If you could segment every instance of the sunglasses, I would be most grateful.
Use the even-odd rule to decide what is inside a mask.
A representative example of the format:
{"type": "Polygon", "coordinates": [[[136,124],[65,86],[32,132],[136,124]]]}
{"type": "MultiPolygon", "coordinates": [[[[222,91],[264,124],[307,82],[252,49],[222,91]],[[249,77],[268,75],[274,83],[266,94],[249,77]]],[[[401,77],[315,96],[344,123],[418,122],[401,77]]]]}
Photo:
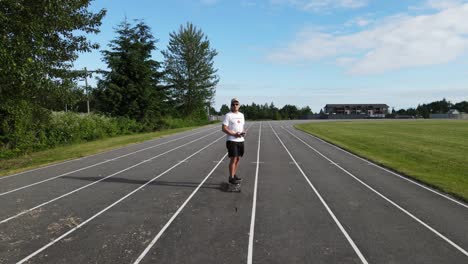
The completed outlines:
{"type": "Polygon", "coordinates": [[[230,105],[232,106],[236,105],[236,106],[240,104],[238,103],[234,103],[230,105]]]}

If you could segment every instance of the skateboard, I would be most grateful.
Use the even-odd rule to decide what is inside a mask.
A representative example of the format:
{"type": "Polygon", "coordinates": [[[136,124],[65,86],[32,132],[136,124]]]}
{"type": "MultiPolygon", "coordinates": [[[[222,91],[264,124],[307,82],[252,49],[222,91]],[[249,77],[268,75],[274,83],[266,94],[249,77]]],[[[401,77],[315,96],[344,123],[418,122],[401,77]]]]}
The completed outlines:
{"type": "Polygon", "coordinates": [[[227,191],[230,192],[241,192],[241,182],[235,183],[236,184],[230,183],[228,181],[227,191]]]}

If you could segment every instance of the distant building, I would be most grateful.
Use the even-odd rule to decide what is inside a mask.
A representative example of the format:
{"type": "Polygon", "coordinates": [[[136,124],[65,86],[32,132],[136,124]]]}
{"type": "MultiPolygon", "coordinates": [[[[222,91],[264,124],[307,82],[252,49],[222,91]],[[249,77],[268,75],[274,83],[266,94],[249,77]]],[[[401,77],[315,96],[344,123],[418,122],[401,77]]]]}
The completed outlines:
{"type": "Polygon", "coordinates": [[[445,113],[434,114],[430,114],[430,118],[433,119],[468,119],[468,114],[461,112],[455,109],[450,109],[449,112],[445,113]]]}
{"type": "Polygon", "coordinates": [[[327,104],[324,108],[325,114],[332,115],[362,115],[370,117],[385,117],[386,114],[388,114],[389,106],[385,104],[327,104]]]}

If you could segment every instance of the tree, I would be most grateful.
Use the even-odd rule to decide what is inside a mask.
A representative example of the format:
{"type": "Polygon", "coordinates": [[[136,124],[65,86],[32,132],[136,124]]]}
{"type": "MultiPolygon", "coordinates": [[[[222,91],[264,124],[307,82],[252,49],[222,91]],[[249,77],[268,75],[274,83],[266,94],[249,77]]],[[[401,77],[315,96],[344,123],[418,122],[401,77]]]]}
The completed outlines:
{"type": "Polygon", "coordinates": [[[443,100],[439,101],[432,102],[426,106],[429,108],[431,114],[432,113],[447,113],[452,107],[453,106],[451,102],[446,100],[444,97],[443,100]]]}
{"type": "Polygon", "coordinates": [[[456,103],[454,106],[454,108],[461,112],[463,112],[468,113],[468,101],[461,101],[463,102],[456,103]]]}
{"type": "Polygon", "coordinates": [[[133,26],[125,20],[120,24],[116,30],[118,36],[109,44],[110,50],[103,51],[104,56],[103,61],[106,62],[110,71],[104,74],[104,78],[99,80],[95,95],[97,107],[100,111],[116,116],[123,116],[143,122],[155,124],[161,116],[162,107],[161,105],[165,98],[163,87],[159,84],[162,74],[158,71],[160,63],[151,59],[151,52],[156,49],[155,45],[156,41],[150,31],[150,28],[143,22],[139,22],[133,26]]]}
{"type": "Polygon", "coordinates": [[[210,106],[209,106],[208,110],[210,111],[208,111],[210,115],[218,115],[219,114],[214,107],[210,106]]]}
{"type": "Polygon", "coordinates": [[[101,20],[105,14],[106,10],[100,10],[97,14],[87,11],[91,1],[87,0],[72,0],[68,1],[52,0],[28,0],[24,1],[4,0],[0,3],[0,56],[0,95],[2,99],[22,99],[47,108],[52,98],[51,94],[62,95],[70,89],[73,75],[69,70],[72,66],[73,61],[77,59],[79,52],[88,52],[92,49],[99,48],[97,44],[89,42],[83,34],[98,33],[101,20]]]}
{"type": "Polygon", "coordinates": [[[197,29],[193,24],[187,23],[185,27],[181,25],[178,32],[171,33],[168,48],[162,52],[165,59],[164,63],[165,73],[165,81],[171,93],[171,98],[173,105],[178,113],[188,117],[203,118],[198,115],[207,115],[204,110],[206,106],[211,106],[215,92],[215,88],[220,78],[216,75],[217,69],[214,68],[214,57],[218,54],[216,50],[210,48],[210,42],[201,30],[197,29]]]}
{"type": "Polygon", "coordinates": [[[422,116],[424,118],[429,118],[430,114],[430,110],[428,108],[425,104],[421,105],[418,105],[416,109],[419,116],[422,116]]]}
{"type": "Polygon", "coordinates": [[[269,114],[271,118],[271,119],[275,120],[279,120],[281,119],[281,115],[279,114],[279,110],[276,106],[275,107],[273,102],[271,102],[269,108],[269,114]]]}
{"type": "Polygon", "coordinates": [[[221,115],[225,115],[226,113],[230,112],[230,111],[229,107],[225,104],[223,104],[220,109],[220,111],[221,115]]]}
{"type": "Polygon", "coordinates": [[[297,119],[299,116],[299,112],[296,106],[294,105],[288,105],[288,104],[284,106],[279,110],[282,117],[288,119],[297,119]]]}
{"type": "Polygon", "coordinates": [[[38,140],[38,134],[42,133],[50,115],[50,110],[57,108],[57,101],[65,105],[65,98],[70,98],[73,93],[73,78],[76,77],[70,70],[79,53],[98,48],[98,44],[89,42],[85,35],[98,33],[101,20],[106,13],[104,9],[94,13],[87,10],[90,4],[91,0],[71,0],[67,1],[53,0],[1,0],[0,5],[0,140],[0,148],[9,149],[22,149],[31,148],[38,140]]]}
{"type": "Polygon", "coordinates": [[[312,111],[309,106],[308,106],[301,108],[299,111],[299,118],[308,119],[308,117],[312,115],[313,114],[312,111]]]}

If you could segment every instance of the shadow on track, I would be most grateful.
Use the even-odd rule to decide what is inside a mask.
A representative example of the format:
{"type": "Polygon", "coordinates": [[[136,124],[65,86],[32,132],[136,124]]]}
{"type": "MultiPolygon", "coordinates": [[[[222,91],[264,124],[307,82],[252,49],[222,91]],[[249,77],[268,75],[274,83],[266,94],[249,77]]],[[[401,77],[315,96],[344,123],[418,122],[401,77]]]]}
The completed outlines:
{"type": "MultiPolygon", "coordinates": [[[[152,185],[153,186],[164,186],[185,187],[196,188],[201,183],[197,182],[180,182],[160,181],[156,180],[147,185],[149,186],[152,185]]],[[[107,178],[101,182],[120,183],[124,183],[131,184],[142,185],[148,182],[148,180],[138,180],[123,178],[117,178],[113,177],[111,178],[107,178]]],[[[200,187],[202,188],[211,189],[217,189],[221,191],[227,191],[228,184],[225,182],[221,182],[219,183],[214,183],[208,184],[206,183],[200,187]]],[[[65,176],[60,178],[68,179],[88,181],[97,181],[102,179],[102,177],[83,177],[69,176],[65,176]]]]}

